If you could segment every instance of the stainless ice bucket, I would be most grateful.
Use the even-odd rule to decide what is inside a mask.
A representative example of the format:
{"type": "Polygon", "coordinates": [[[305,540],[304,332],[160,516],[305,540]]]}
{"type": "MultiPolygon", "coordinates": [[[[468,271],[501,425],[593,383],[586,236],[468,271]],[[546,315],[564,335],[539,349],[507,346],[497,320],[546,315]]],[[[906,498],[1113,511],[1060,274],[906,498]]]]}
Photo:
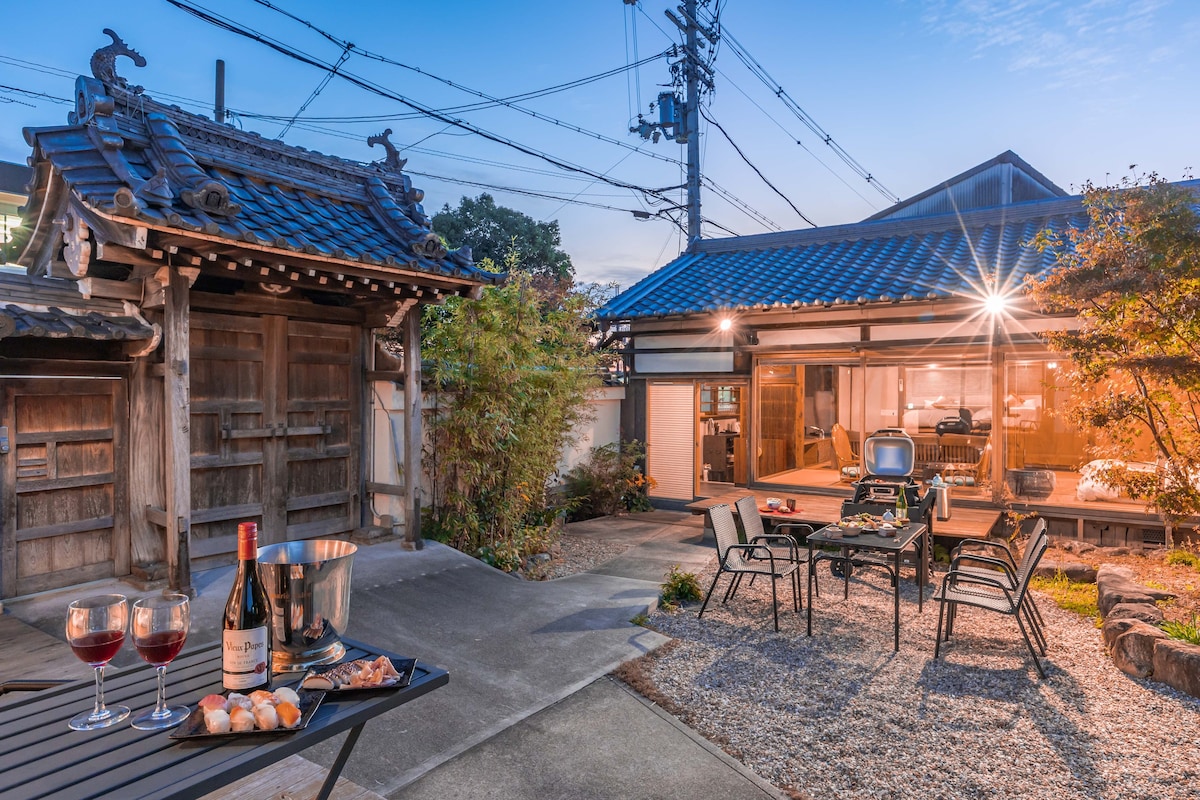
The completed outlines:
{"type": "Polygon", "coordinates": [[[272,614],[272,666],[274,672],[305,671],[309,666],[335,662],[346,652],[339,638],[348,625],[352,563],[357,547],[353,544],[337,540],[305,540],[263,546],[258,552],[259,568],[270,602],[272,614]]]}

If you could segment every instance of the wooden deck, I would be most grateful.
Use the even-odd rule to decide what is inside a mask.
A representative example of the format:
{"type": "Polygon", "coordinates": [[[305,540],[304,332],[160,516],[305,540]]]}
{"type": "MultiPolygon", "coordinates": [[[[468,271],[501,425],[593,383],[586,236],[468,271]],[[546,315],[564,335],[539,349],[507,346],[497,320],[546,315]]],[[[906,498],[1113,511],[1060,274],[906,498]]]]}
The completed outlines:
{"type": "MultiPolygon", "coordinates": [[[[684,507],[696,514],[705,513],[711,506],[723,503],[731,505],[747,494],[754,494],[760,508],[765,507],[767,496],[796,499],[796,512],[778,519],[809,524],[817,528],[838,520],[841,515],[841,504],[847,497],[825,494],[810,494],[796,491],[782,492],[765,492],[760,490],[735,489],[690,503],[684,507]]],[[[999,521],[1002,513],[999,509],[958,506],[952,506],[950,520],[934,520],[932,532],[935,538],[961,539],[968,538],[986,538],[999,521]]]]}

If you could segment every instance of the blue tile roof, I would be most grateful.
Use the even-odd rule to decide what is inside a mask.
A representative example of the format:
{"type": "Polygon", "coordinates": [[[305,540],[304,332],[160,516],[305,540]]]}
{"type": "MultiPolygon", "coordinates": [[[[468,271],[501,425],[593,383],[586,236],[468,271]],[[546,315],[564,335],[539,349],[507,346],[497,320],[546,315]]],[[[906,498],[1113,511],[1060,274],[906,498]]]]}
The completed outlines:
{"type": "Polygon", "coordinates": [[[725,311],[947,298],[963,295],[978,296],[992,279],[1000,287],[1019,285],[1027,275],[1039,274],[1053,265],[1053,255],[1040,253],[1027,244],[1043,229],[1061,230],[1087,224],[1080,196],[1010,205],[962,214],[947,214],[909,219],[873,221],[808,230],[699,241],[690,250],[609,301],[597,314],[601,319],[616,321],[725,311]]]}
{"type": "MultiPolygon", "coordinates": [[[[420,205],[423,193],[413,187],[398,158],[379,164],[364,164],[324,155],[248,133],[84,77],[77,84],[78,104],[70,125],[26,130],[25,137],[34,150],[34,162],[49,162],[68,190],[83,203],[106,216],[122,218],[168,232],[197,233],[227,241],[233,247],[246,244],[283,252],[366,265],[379,272],[402,270],[427,274],[454,284],[499,283],[505,276],[481,270],[473,264],[469,248],[447,252],[420,205]]],[[[48,199],[48,186],[34,186],[26,219],[37,219],[37,204],[48,199]]],[[[37,180],[47,182],[50,174],[39,170],[37,180]]]]}

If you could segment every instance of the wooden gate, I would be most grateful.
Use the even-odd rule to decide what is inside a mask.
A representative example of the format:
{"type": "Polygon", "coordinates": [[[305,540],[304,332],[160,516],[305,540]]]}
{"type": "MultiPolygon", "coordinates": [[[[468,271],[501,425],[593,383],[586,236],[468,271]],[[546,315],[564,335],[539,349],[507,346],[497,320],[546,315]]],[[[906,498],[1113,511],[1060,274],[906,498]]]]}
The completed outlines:
{"type": "Polygon", "coordinates": [[[127,452],[123,421],[126,417],[125,381],[117,379],[72,379],[4,378],[0,414],[0,597],[17,596],[129,573],[130,562],[128,504],[125,495],[127,452]]]}
{"type": "Polygon", "coordinates": [[[359,466],[361,366],[358,344],[360,333],[356,326],[298,321],[279,316],[256,317],[193,313],[191,320],[191,374],[192,560],[229,561],[236,549],[236,523],[242,520],[258,520],[260,545],[351,531],[359,525],[359,466]]]}

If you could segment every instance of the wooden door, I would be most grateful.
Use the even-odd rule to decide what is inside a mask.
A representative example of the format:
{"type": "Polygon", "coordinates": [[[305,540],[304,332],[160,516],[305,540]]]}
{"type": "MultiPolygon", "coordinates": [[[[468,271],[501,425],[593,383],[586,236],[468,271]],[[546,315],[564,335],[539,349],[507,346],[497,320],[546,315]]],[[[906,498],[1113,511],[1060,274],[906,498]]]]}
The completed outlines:
{"type": "Polygon", "coordinates": [[[249,519],[260,523],[259,542],[263,544],[342,533],[358,527],[359,401],[362,383],[358,327],[298,321],[279,316],[257,317],[193,313],[191,325],[192,501],[191,555],[194,560],[229,561],[236,549],[236,522],[249,519]]]}
{"type": "Polygon", "coordinates": [[[128,505],[125,493],[127,456],[125,429],[126,399],[123,379],[4,379],[0,423],[8,431],[0,444],[0,596],[12,597],[129,573],[130,564],[128,505]]]}

